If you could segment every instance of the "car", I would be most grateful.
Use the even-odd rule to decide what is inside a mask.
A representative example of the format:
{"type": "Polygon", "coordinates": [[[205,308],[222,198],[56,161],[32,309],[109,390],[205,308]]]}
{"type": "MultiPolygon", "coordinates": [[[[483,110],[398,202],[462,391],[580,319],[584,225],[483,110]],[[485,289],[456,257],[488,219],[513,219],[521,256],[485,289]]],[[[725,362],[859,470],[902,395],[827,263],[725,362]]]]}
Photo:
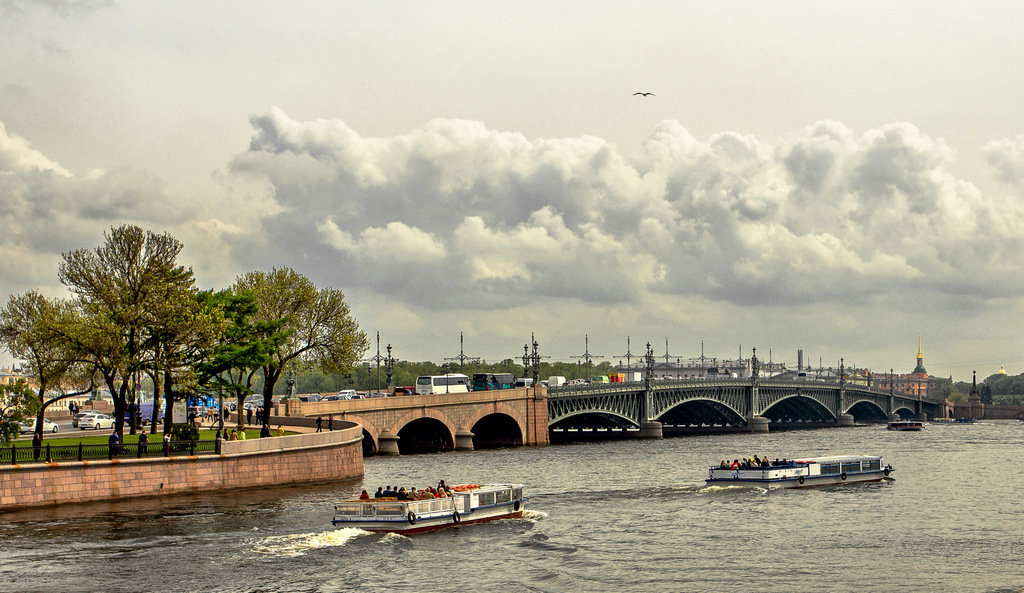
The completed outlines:
{"type": "MultiPolygon", "coordinates": [[[[59,431],[59,425],[51,420],[43,418],[43,431],[55,433],[59,431]]],[[[35,432],[36,423],[34,420],[22,422],[19,430],[22,434],[35,432]]]]}
{"type": "Polygon", "coordinates": [[[351,399],[359,399],[360,397],[357,391],[352,389],[346,389],[338,392],[337,395],[342,399],[350,400],[351,399]]]}
{"type": "Polygon", "coordinates": [[[384,392],[369,392],[366,397],[371,398],[380,398],[387,397],[391,394],[384,392]]]}
{"type": "Polygon", "coordinates": [[[115,423],[114,418],[105,414],[95,414],[83,417],[79,422],[79,428],[82,430],[90,429],[101,430],[105,428],[112,429],[115,423]]]}
{"type": "Polygon", "coordinates": [[[86,411],[84,412],[80,412],[75,414],[72,419],[72,427],[78,428],[80,422],[83,417],[90,415],[96,415],[101,414],[101,412],[93,411],[86,411]]]}

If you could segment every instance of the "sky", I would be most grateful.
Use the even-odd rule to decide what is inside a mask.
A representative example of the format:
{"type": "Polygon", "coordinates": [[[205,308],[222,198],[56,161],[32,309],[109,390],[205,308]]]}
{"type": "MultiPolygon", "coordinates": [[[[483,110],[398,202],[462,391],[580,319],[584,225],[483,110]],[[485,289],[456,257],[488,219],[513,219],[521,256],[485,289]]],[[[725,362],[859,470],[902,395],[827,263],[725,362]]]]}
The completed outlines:
{"type": "Polygon", "coordinates": [[[651,347],[661,357],[750,357],[796,365],[798,349],[809,362],[911,372],[921,339],[926,369],[933,375],[967,381],[999,371],[1024,372],[1017,322],[1024,310],[1024,68],[1024,4],[999,2],[549,2],[153,2],[0,0],[0,299],[37,288],[51,297],[69,296],[56,275],[63,252],[98,247],[111,227],[129,223],[177,237],[201,288],[225,289],[244,272],[290,266],[320,285],[340,288],[375,351],[377,334],[399,359],[444,361],[461,353],[491,361],[518,356],[533,334],[543,355],[566,361],[585,352],[613,363],[651,347]]]}

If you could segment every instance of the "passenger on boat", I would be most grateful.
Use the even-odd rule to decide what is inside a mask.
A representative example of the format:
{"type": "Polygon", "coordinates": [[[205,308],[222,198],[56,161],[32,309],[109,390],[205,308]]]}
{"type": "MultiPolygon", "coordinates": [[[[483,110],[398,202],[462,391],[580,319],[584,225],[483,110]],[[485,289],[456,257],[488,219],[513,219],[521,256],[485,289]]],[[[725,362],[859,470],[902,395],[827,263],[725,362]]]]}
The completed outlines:
{"type": "Polygon", "coordinates": [[[406,501],[411,499],[408,493],[404,487],[400,487],[397,493],[397,499],[400,500],[406,501]]]}
{"type": "Polygon", "coordinates": [[[371,498],[365,489],[363,489],[359,497],[360,500],[368,500],[371,498]]]}
{"type": "Polygon", "coordinates": [[[761,464],[760,462],[761,467],[769,467],[770,463],[766,456],[761,459],[761,464]]]}
{"type": "Polygon", "coordinates": [[[729,467],[726,461],[723,458],[720,463],[720,467],[721,469],[725,469],[729,467]]]}
{"type": "Polygon", "coordinates": [[[740,468],[739,460],[735,458],[730,467],[731,469],[735,470],[740,468]]]}
{"type": "Polygon", "coordinates": [[[374,495],[375,498],[380,498],[384,496],[383,489],[383,487],[379,487],[375,494],[374,495]]]}

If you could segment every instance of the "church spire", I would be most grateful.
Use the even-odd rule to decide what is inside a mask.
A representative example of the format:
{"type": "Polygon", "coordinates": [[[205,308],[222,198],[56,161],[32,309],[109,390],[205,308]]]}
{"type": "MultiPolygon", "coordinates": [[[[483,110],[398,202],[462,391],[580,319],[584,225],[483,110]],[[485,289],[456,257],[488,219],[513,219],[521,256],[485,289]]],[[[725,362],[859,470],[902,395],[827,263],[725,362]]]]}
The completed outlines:
{"type": "Polygon", "coordinates": [[[928,374],[923,364],[923,355],[921,345],[921,338],[919,335],[918,339],[918,343],[917,364],[913,372],[916,374],[918,373],[923,374],[928,374]]]}

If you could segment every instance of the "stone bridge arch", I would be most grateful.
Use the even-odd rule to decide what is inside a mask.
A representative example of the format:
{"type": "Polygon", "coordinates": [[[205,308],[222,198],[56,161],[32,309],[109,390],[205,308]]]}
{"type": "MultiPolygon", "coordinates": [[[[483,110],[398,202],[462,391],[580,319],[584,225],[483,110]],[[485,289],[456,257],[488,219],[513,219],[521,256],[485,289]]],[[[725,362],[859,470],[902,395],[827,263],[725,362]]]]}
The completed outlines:
{"type": "Polygon", "coordinates": [[[434,408],[411,409],[392,424],[390,429],[392,433],[398,436],[398,448],[400,454],[453,450],[455,446],[457,430],[455,424],[448,415],[434,408]]]}
{"type": "Polygon", "coordinates": [[[458,448],[467,448],[466,439],[472,438],[472,445],[474,449],[479,449],[509,446],[522,446],[526,435],[526,420],[519,410],[502,402],[495,402],[490,406],[478,408],[467,418],[456,436],[458,448]]]}

